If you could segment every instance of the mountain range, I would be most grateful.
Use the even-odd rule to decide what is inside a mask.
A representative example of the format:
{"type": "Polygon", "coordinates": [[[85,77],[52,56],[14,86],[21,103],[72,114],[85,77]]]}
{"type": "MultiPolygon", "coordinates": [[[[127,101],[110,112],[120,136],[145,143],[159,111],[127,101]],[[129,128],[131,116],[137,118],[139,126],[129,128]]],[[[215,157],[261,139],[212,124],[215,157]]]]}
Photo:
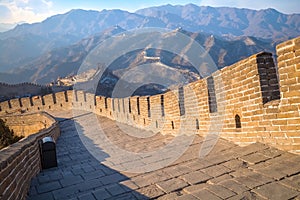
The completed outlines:
{"type": "MultiPolygon", "coordinates": [[[[100,11],[72,10],[66,13],[53,16],[39,23],[18,25],[13,29],[0,34],[0,81],[12,83],[29,81],[44,84],[56,80],[57,78],[76,74],[79,67],[88,53],[101,42],[111,36],[125,31],[138,28],[151,27],[167,28],[171,31],[176,30],[193,37],[207,50],[219,68],[229,65],[252,54],[262,51],[274,52],[274,47],[279,42],[298,36],[300,32],[300,14],[285,15],[273,9],[254,10],[222,7],[218,8],[189,4],[182,6],[167,5],[142,9],[132,13],[120,10],[104,10],[100,11]]],[[[165,65],[186,67],[183,63],[164,61],[165,65]]],[[[124,60],[123,65],[128,66],[129,62],[124,60]]],[[[131,62],[137,58],[132,58],[131,62]]]]}
{"type": "Polygon", "coordinates": [[[299,35],[300,27],[300,15],[298,14],[286,15],[281,13],[274,9],[256,10],[221,7],[216,8],[207,6],[199,6],[192,4],[188,4],[184,6],[176,6],[168,5],[156,7],[152,7],[139,10],[135,13],[149,17],[154,17],[162,21],[171,29],[177,26],[181,26],[183,29],[194,32],[203,32],[210,33],[214,35],[243,36],[251,36],[260,38],[285,39],[299,35]]]}
{"type": "MultiPolygon", "coordinates": [[[[45,53],[37,58],[28,63],[23,65],[19,68],[15,68],[12,74],[6,73],[0,73],[0,80],[10,83],[21,82],[33,82],[41,84],[46,84],[54,81],[59,77],[63,77],[76,75],[77,71],[88,54],[98,45],[103,41],[112,36],[127,31],[118,26],[115,26],[100,33],[82,40],[72,45],[55,49],[45,53]]],[[[254,37],[241,36],[231,40],[225,39],[219,36],[214,36],[210,34],[189,32],[182,29],[178,29],[169,32],[184,34],[198,42],[209,54],[219,69],[234,63],[255,53],[262,51],[274,51],[274,46],[270,40],[260,40],[254,37]]],[[[118,58],[112,67],[111,74],[117,74],[117,78],[123,75],[118,75],[117,71],[123,68],[129,67],[135,64],[139,65],[144,63],[142,55],[147,49],[145,48],[128,55],[126,53],[126,59],[118,58]]],[[[191,64],[186,62],[179,58],[175,59],[176,55],[171,55],[164,52],[160,52],[155,55],[164,58],[160,62],[177,69],[187,69],[191,72],[191,64]]],[[[171,34],[166,36],[166,39],[172,40],[175,36],[171,34]]],[[[151,38],[144,38],[144,40],[152,41],[151,38]]],[[[187,44],[184,48],[187,50],[190,48],[187,44]]],[[[135,45],[137,44],[131,44],[128,48],[135,45]]],[[[191,81],[195,80],[195,76],[191,81]]]]}

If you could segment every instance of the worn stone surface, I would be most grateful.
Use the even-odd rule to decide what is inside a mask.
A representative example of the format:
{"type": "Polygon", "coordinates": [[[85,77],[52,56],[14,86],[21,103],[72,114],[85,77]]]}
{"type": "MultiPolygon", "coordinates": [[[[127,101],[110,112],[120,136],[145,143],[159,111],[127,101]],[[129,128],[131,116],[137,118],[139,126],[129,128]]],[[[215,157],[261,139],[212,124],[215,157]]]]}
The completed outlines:
{"type": "MultiPolygon", "coordinates": [[[[259,144],[253,144],[249,147],[240,147],[223,139],[219,139],[214,149],[203,159],[196,156],[200,149],[204,138],[195,135],[194,141],[182,156],[166,166],[164,160],[144,157],[138,157],[133,160],[119,156],[100,151],[103,155],[103,160],[95,159],[86,146],[92,144],[83,142],[79,136],[73,119],[62,120],[66,117],[71,117],[69,113],[61,114],[60,124],[62,133],[57,142],[58,167],[42,171],[37,177],[32,180],[28,199],[148,199],[255,199],[283,199],[298,198],[300,194],[300,180],[299,176],[300,170],[297,164],[299,157],[292,154],[259,144]],[[154,163],[161,163],[161,169],[140,173],[118,170],[118,164],[143,162],[145,166],[149,167],[154,163]]],[[[129,138],[126,134],[123,139],[122,131],[116,125],[114,121],[102,117],[98,118],[107,130],[111,130],[109,134],[111,145],[116,145],[138,153],[142,151],[151,151],[162,147],[163,143],[153,142],[154,138],[145,138],[140,141],[130,141],[131,145],[128,145],[129,138]]],[[[175,137],[156,135],[156,137],[168,143],[175,137]]],[[[167,151],[176,149],[175,145],[167,151]]],[[[85,116],[76,116],[80,118],[85,116]]]]}
{"type": "Polygon", "coordinates": [[[253,191],[266,198],[269,199],[279,200],[284,199],[290,199],[299,195],[299,192],[295,190],[291,190],[291,189],[284,186],[279,183],[270,183],[254,189],[255,190],[253,191]]]}
{"type": "Polygon", "coordinates": [[[216,195],[209,191],[205,189],[204,189],[202,190],[201,190],[192,194],[194,196],[198,198],[198,199],[209,200],[207,199],[214,200],[221,200],[221,198],[220,198],[216,195]]]}

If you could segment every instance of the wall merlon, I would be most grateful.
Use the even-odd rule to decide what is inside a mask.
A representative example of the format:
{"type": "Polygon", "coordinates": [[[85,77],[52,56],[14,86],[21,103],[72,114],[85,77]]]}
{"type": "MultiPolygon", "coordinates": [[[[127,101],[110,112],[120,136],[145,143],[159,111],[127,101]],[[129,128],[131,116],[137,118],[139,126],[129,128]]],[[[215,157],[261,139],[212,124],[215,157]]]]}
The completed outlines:
{"type": "MultiPolygon", "coordinates": [[[[294,46],[294,40],[291,40],[284,42],[277,45],[276,47],[277,55],[280,53],[280,54],[285,52],[282,51],[282,50],[287,49],[293,46],[294,46]]],[[[291,49],[289,49],[289,51],[286,52],[290,52],[293,50],[291,49]]]]}
{"type": "Polygon", "coordinates": [[[52,106],[54,104],[53,95],[52,94],[48,94],[48,95],[43,96],[44,104],[47,105],[52,106]]]}
{"type": "Polygon", "coordinates": [[[72,103],[74,101],[73,96],[73,90],[66,90],[68,91],[64,91],[65,97],[65,98],[67,101],[66,102],[72,103]]]}

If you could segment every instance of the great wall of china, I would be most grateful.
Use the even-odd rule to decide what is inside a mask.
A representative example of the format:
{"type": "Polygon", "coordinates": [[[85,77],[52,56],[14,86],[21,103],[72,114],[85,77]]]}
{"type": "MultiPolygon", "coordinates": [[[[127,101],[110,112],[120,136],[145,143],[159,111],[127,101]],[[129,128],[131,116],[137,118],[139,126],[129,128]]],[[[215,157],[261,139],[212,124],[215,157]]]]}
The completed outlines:
{"type": "Polygon", "coordinates": [[[211,132],[218,133],[221,137],[240,145],[246,145],[257,142],[264,143],[282,150],[300,154],[300,37],[299,37],[277,45],[277,70],[271,53],[259,53],[232,65],[215,72],[210,76],[163,94],[151,96],[136,96],[125,98],[111,98],[99,96],[82,91],[70,90],[42,96],[37,96],[14,99],[0,103],[0,116],[5,119],[17,134],[28,136],[24,132],[24,124],[30,123],[34,127],[36,123],[37,130],[44,129],[40,132],[30,136],[15,144],[3,150],[8,153],[1,155],[0,172],[2,186],[21,177],[24,177],[24,184],[11,186],[18,197],[24,197],[29,187],[28,181],[39,172],[41,168],[38,164],[38,140],[44,136],[51,134],[58,138],[59,132],[57,122],[45,113],[39,114],[45,118],[39,116],[40,122],[36,121],[32,122],[30,116],[35,114],[27,114],[44,111],[50,113],[57,110],[64,110],[77,109],[89,111],[102,116],[143,129],[174,135],[185,134],[199,134],[204,136],[211,132]],[[10,115],[15,113],[26,113],[27,119],[21,120],[20,115],[10,115]],[[31,171],[26,170],[23,166],[28,166],[31,159],[35,164],[30,166],[31,171]],[[1,177],[6,177],[9,173],[13,174],[8,180],[1,177]],[[20,127],[17,122],[12,125],[11,121],[20,121],[20,127]],[[15,172],[9,172],[16,167],[15,172]],[[23,174],[17,172],[21,170],[23,174]]]}

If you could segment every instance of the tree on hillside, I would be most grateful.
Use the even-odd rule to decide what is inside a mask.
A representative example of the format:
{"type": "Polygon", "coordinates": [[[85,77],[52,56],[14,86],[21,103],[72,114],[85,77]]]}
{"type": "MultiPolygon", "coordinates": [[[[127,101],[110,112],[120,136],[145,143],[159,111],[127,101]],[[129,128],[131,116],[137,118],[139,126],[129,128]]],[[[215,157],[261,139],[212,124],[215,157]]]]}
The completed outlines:
{"type": "Polygon", "coordinates": [[[0,149],[1,149],[20,140],[24,136],[15,136],[13,130],[12,132],[9,128],[1,118],[0,120],[0,149]]]}

